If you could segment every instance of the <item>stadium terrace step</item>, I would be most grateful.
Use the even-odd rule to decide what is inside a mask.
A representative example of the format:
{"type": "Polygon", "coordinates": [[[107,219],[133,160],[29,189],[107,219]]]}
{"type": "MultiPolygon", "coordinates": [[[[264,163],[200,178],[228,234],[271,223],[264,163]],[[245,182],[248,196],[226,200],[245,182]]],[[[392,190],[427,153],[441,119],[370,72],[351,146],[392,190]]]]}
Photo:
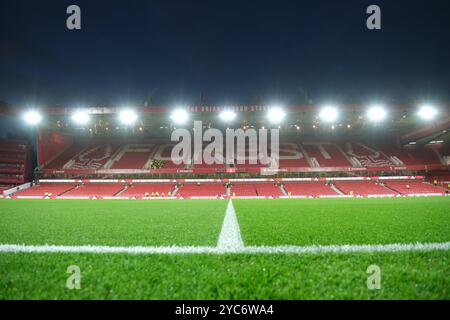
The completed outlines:
{"type": "Polygon", "coordinates": [[[345,195],[345,193],[338,188],[335,184],[331,184],[330,187],[337,193],[341,195],[345,195]]]}

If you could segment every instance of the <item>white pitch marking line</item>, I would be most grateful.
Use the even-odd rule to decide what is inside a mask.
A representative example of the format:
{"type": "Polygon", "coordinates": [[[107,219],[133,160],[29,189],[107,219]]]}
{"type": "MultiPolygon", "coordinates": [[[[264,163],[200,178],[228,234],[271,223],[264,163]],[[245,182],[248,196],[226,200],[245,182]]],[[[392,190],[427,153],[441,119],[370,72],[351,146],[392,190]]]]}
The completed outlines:
{"type": "Polygon", "coordinates": [[[394,252],[417,251],[444,250],[450,250],[450,242],[438,243],[418,243],[394,244],[364,245],[323,245],[301,246],[251,246],[245,247],[246,253],[281,253],[304,254],[313,253],[311,254],[324,253],[344,253],[367,252],[394,252]]]}
{"type": "Polygon", "coordinates": [[[227,207],[226,212],[219,237],[217,245],[217,250],[225,252],[233,252],[241,250],[245,247],[241,236],[240,229],[236,214],[231,200],[229,200],[227,207]]]}
{"type": "Polygon", "coordinates": [[[89,246],[91,245],[79,246],[45,245],[28,245],[6,244],[0,244],[0,253],[6,253],[11,252],[16,253],[20,252],[27,253],[86,253],[109,254],[209,254],[222,254],[227,253],[250,254],[308,254],[331,253],[379,252],[394,252],[417,251],[446,250],[450,250],[450,242],[444,242],[442,243],[419,243],[397,244],[369,245],[334,245],[322,246],[318,245],[310,246],[252,246],[235,248],[231,251],[227,251],[220,247],[172,246],[147,247],[141,246],[124,247],[104,246],[89,246]]]}
{"type": "Polygon", "coordinates": [[[0,252],[15,252],[38,253],[115,253],[138,254],[171,254],[202,253],[217,253],[217,247],[185,246],[130,246],[126,247],[114,246],[105,246],[85,245],[75,246],[53,245],[25,245],[3,244],[0,247],[0,252]]]}

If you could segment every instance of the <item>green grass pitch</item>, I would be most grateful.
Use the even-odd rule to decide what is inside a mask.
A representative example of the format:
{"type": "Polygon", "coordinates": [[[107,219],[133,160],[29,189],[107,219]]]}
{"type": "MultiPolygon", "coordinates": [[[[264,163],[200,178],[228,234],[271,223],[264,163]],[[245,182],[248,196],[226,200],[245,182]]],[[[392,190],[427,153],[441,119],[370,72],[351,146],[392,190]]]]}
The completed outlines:
{"type": "Polygon", "coordinates": [[[223,221],[223,217],[226,207],[226,202],[205,200],[179,202],[166,200],[148,201],[104,200],[100,201],[78,200],[16,200],[2,202],[0,217],[0,243],[71,245],[120,245],[124,246],[155,245],[215,245],[223,221]]]}
{"type": "MultiPolygon", "coordinates": [[[[138,255],[134,254],[50,253],[0,253],[0,299],[450,299],[450,250],[432,251],[298,254],[160,254],[138,255]],[[67,269],[71,265],[79,265],[82,275],[81,290],[66,289],[67,269]],[[377,264],[381,270],[381,290],[367,289],[367,266],[377,264]]],[[[156,201],[98,200],[0,200],[0,244],[55,245],[160,246],[216,246],[227,206],[227,200],[160,200],[156,201]]],[[[299,199],[233,200],[244,244],[253,246],[372,244],[450,242],[450,198],[430,197],[426,198],[364,199],[299,199]]]]}
{"type": "Polygon", "coordinates": [[[450,240],[450,199],[446,198],[425,197],[413,199],[409,198],[329,199],[307,199],[294,201],[290,199],[262,200],[237,200],[233,201],[239,220],[241,230],[246,244],[251,245],[315,245],[352,244],[377,244],[427,242],[445,242],[450,240]]]}

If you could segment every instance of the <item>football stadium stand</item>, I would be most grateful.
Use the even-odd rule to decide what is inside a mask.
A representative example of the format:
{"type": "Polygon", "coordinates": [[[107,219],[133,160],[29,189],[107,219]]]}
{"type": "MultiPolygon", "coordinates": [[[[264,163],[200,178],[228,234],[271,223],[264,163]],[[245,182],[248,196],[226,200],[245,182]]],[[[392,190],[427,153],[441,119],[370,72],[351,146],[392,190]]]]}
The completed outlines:
{"type": "Polygon", "coordinates": [[[269,183],[259,183],[254,185],[258,196],[272,197],[276,197],[283,196],[283,193],[279,187],[273,184],[269,183]]]}
{"type": "MultiPolygon", "coordinates": [[[[114,139],[110,136],[88,136],[78,137],[74,134],[64,134],[55,130],[39,130],[37,148],[37,167],[32,185],[25,183],[32,180],[32,160],[30,143],[22,140],[0,140],[0,195],[15,198],[118,198],[137,199],[170,198],[221,198],[236,197],[251,198],[306,197],[379,197],[433,195],[447,194],[450,189],[450,150],[444,146],[418,146],[406,144],[402,147],[390,143],[371,143],[367,139],[348,136],[280,136],[279,159],[273,159],[268,163],[240,163],[216,164],[196,163],[201,152],[194,151],[188,163],[173,163],[171,155],[175,143],[162,138],[126,137],[114,139]]],[[[247,159],[253,149],[255,145],[247,145],[246,150],[247,159]]],[[[215,158],[222,158],[223,154],[215,154],[215,158]]],[[[225,145],[221,152],[226,153],[225,145]]]]}
{"type": "Polygon", "coordinates": [[[0,185],[18,185],[30,180],[31,174],[31,162],[32,162],[29,144],[25,141],[19,140],[14,140],[0,139],[0,185]]]}
{"type": "Polygon", "coordinates": [[[339,193],[333,189],[329,183],[319,182],[313,182],[295,183],[289,182],[284,184],[284,188],[288,193],[288,195],[296,196],[313,197],[324,197],[339,196],[339,193]]]}
{"type": "Polygon", "coordinates": [[[92,180],[88,179],[78,180],[42,180],[38,183],[30,187],[13,193],[10,197],[17,198],[90,198],[137,199],[170,198],[192,199],[201,198],[226,198],[230,197],[243,198],[261,198],[312,197],[316,198],[335,197],[376,197],[444,195],[448,189],[438,183],[434,185],[425,180],[424,176],[386,176],[382,177],[336,177],[314,178],[284,178],[230,179],[213,179],[197,179],[189,181],[184,179],[170,179],[154,180],[147,179],[119,180],[115,179],[92,180]]]}
{"type": "MultiPolygon", "coordinates": [[[[333,143],[303,143],[303,148],[305,155],[307,155],[310,160],[310,167],[348,167],[353,165],[348,156],[343,151],[339,146],[333,143]]],[[[356,166],[361,167],[359,164],[356,166]]]]}
{"type": "Polygon", "coordinates": [[[144,168],[149,165],[148,161],[153,150],[154,145],[130,145],[126,148],[122,148],[108,163],[105,167],[113,169],[124,169],[136,167],[139,168],[144,168]]]}
{"type": "Polygon", "coordinates": [[[245,197],[256,197],[258,196],[255,184],[239,183],[235,183],[231,185],[231,189],[230,191],[232,196],[245,197]]]}
{"type": "Polygon", "coordinates": [[[281,189],[273,183],[253,183],[255,184],[247,183],[234,183],[231,185],[230,194],[234,197],[270,197],[275,198],[283,195],[281,189]]]}
{"type": "Polygon", "coordinates": [[[384,186],[382,183],[369,181],[336,181],[335,186],[342,192],[347,195],[362,196],[366,197],[381,196],[394,196],[398,194],[397,192],[384,186]]]}
{"type": "Polygon", "coordinates": [[[34,186],[33,187],[16,192],[14,195],[19,198],[41,197],[48,196],[53,198],[59,196],[72,189],[78,185],[75,183],[42,183],[34,186]]]}
{"type": "MultiPolygon", "coordinates": [[[[173,145],[163,141],[156,142],[122,143],[100,140],[96,142],[85,143],[79,141],[64,148],[55,156],[43,159],[40,168],[42,172],[52,174],[84,174],[99,173],[103,174],[130,173],[148,173],[152,170],[161,173],[175,173],[184,170],[194,173],[203,173],[226,172],[229,168],[233,168],[240,172],[259,172],[263,169],[270,169],[271,164],[241,164],[235,163],[230,165],[220,164],[195,164],[193,158],[189,164],[179,164],[173,163],[170,156],[173,145]]],[[[423,148],[417,150],[409,148],[399,148],[392,146],[376,146],[361,142],[345,141],[328,142],[318,139],[314,141],[280,142],[280,151],[279,168],[286,172],[337,171],[349,171],[362,170],[373,171],[438,169],[446,165],[443,160],[449,156],[438,150],[423,148]]]]}
{"type": "Polygon", "coordinates": [[[14,186],[8,185],[0,185],[0,195],[3,194],[4,191],[12,188],[14,186]]]}
{"type": "Polygon", "coordinates": [[[86,184],[78,185],[74,188],[64,193],[64,197],[68,198],[72,197],[76,198],[81,197],[81,198],[90,197],[104,198],[105,197],[112,197],[118,194],[122,190],[124,189],[124,185],[117,183],[94,183],[90,184],[86,184]]]}
{"type": "Polygon", "coordinates": [[[388,187],[398,192],[403,195],[412,195],[429,194],[438,195],[444,193],[444,189],[440,187],[434,186],[431,184],[420,181],[410,181],[408,180],[396,181],[387,181],[386,184],[388,187]]]}
{"type": "Polygon", "coordinates": [[[217,197],[226,196],[226,189],[225,185],[221,184],[203,183],[195,183],[193,184],[185,184],[181,185],[178,189],[177,195],[184,198],[210,197],[217,197]]]}
{"type": "Polygon", "coordinates": [[[134,198],[138,199],[148,197],[167,197],[172,196],[172,192],[174,191],[174,184],[145,183],[136,183],[125,187],[125,189],[121,192],[119,196],[122,197],[134,198]]]}

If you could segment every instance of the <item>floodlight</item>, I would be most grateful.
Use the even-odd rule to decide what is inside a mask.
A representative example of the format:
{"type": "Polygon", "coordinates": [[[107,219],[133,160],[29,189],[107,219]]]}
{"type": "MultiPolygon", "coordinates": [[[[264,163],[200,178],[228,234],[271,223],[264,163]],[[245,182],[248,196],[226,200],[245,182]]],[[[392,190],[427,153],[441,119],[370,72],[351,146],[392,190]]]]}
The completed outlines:
{"type": "Polygon", "coordinates": [[[267,117],[270,122],[274,124],[279,124],[285,118],[286,114],[282,108],[280,107],[273,107],[268,110],[267,117]]]}
{"type": "Polygon", "coordinates": [[[175,124],[182,124],[186,123],[189,117],[188,113],[183,109],[177,109],[173,111],[170,117],[175,124]]]}
{"type": "Polygon", "coordinates": [[[38,111],[34,110],[29,110],[23,114],[23,119],[27,124],[32,125],[38,125],[41,121],[42,120],[42,116],[38,111]]]}
{"type": "Polygon", "coordinates": [[[438,114],[438,110],[434,107],[430,105],[425,105],[421,106],[417,114],[418,116],[424,120],[432,120],[438,114]]]}
{"type": "Polygon", "coordinates": [[[235,119],[236,117],[236,113],[230,110],[223,110],[219,115],[220,119],[226,122],[229,122],[235,119]]]}
{"type": "Polygon", "coordinates": [[[120,112],[119,117],[120,122],[125,125],[131,125],[135,123],[137,121],[138,117],[137,113],[134,111],[130,109],[125,109],[120,112]]]}
{"type": "Polygon", "coordinates": [[[369,121],[376,122],[381,121],[386,117],[387,113],[387,112],[383,107],[378,105],[375,105],[371,107],[370,108],[367,112],[367,117],[369,121]]]}
{"type": "Polygon", "coordinates": [[[90,122],[90,116],[88,112],[81,110],[80,110],[74,113],[71,118],[73,122],[79,125],[84,125],[90,122]]]}
{"type": "Polygon", "coordinates": [[[338,109],[334,106],[325,106],[320,110],[319,117],[325,122],[333,122],[337,120],[338,116],[338,109]]]}

